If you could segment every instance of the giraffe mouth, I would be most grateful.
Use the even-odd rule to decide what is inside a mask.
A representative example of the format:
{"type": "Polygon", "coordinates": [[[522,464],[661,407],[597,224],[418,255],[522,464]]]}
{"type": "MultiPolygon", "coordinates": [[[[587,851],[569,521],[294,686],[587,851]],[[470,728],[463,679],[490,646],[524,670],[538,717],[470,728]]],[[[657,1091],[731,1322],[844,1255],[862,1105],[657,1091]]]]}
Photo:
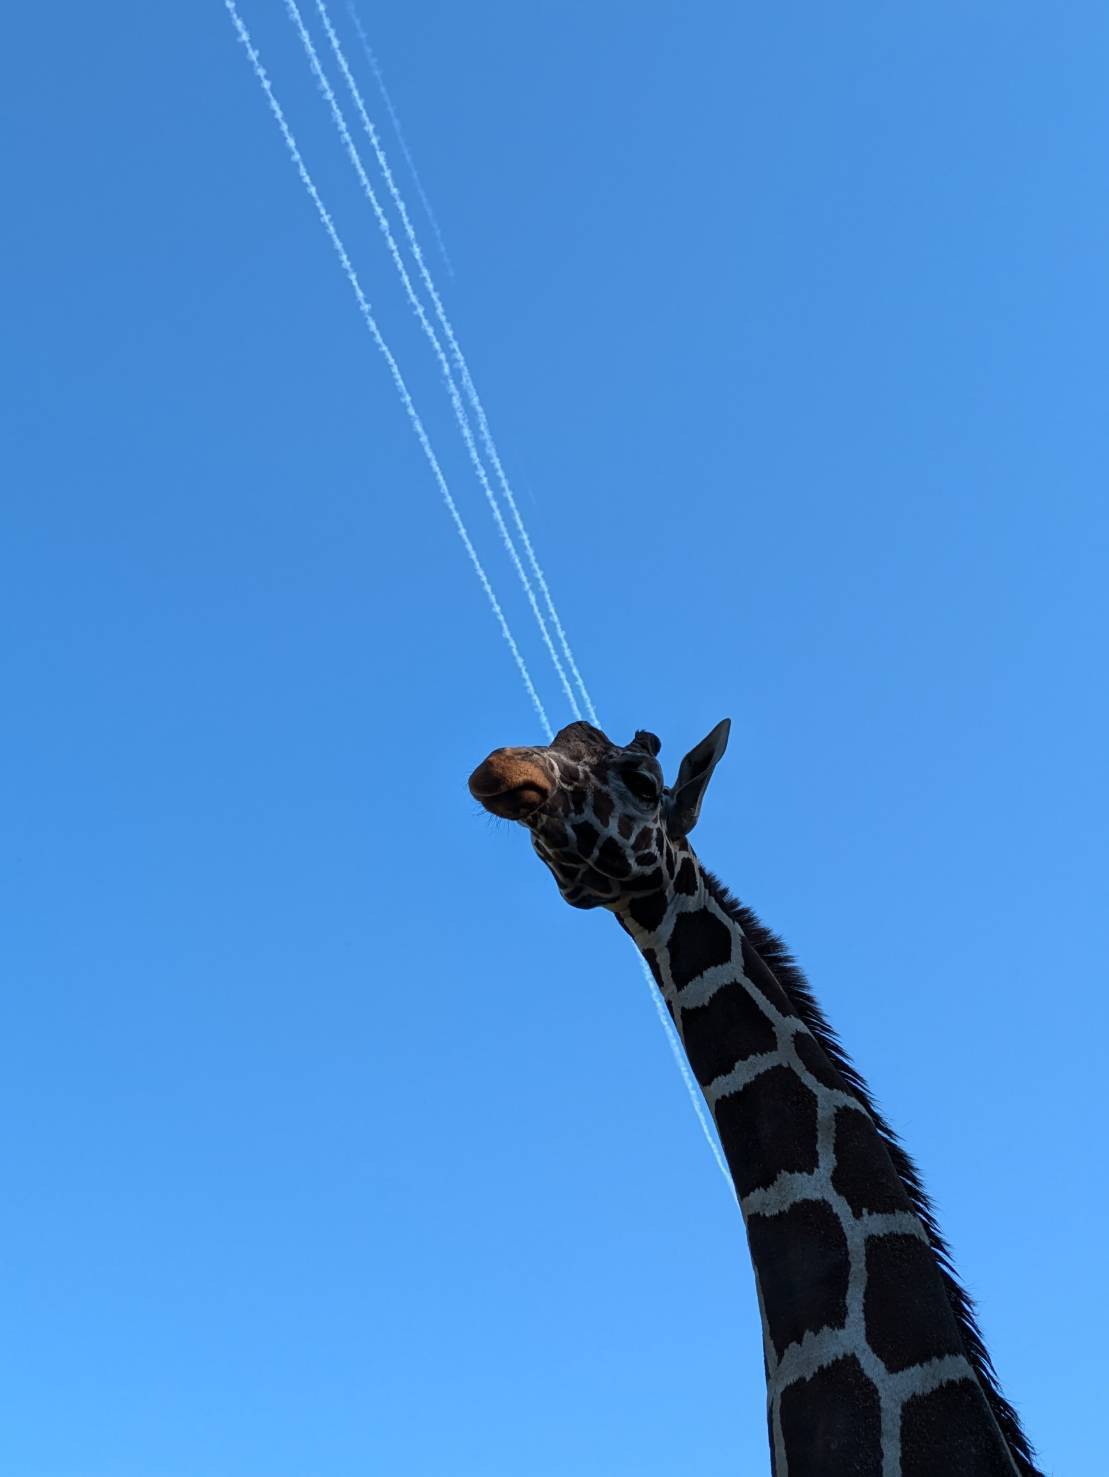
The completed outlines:
{"type": "Polygon", "coordinates": [[[524,784],[490,797],[484,797],[480,800],[484,807],[492,813],[506,819],[522,821],[528,819],[545,803],[547,796],[535,786],[524,784]]]}
{"type": "Polygon", "coordinates": [[[474,770],[468,781],[471,794],[489,812],[499,817],[515,821],[527,821],[551,798],[552,786],[549,777],[530,755],[512,750],[497,750],[474,770]]]}

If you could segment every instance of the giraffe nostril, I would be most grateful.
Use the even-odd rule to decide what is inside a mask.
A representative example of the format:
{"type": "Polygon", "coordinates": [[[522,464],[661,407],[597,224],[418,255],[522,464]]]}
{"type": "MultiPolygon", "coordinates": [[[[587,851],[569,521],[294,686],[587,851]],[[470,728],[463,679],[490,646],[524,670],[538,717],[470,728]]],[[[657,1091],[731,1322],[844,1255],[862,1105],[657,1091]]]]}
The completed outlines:
{"type": "Polygon", "coordinates": [[[468,784],[471,793],[475,799],[482,800],[488,796],[495,795],[505,787],[502,777],[496,772],[496,767],[490,760],[486,760],[474,770],[469,779],[468,784]]]}

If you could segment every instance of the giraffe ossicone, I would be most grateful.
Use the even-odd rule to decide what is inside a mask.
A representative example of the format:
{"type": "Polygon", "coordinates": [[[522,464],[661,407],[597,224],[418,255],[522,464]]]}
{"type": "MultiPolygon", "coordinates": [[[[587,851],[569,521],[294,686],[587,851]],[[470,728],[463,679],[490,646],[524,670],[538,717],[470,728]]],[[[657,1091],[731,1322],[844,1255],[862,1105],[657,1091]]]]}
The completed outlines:
{"type": "Polygon", "coordinates": [[[641,730],[623,747],[584,721],[568,725],[548,745],[497,749],[470,775],[470,791],[488,811],[523,824],[566,901],[577,908],[607,908],[632,937],[650,967],[718,1129],[744,1218],[763,1327],[771,1467],[777,1477],[1039,1477],[1033,1452],[997,1379],[915,1167],[882,1117],[785,947],[703,867],[689,843],[712,775],[727,746],[727,719],[684,756],[673,785],[665,786],[656,735],[641,730]]]}

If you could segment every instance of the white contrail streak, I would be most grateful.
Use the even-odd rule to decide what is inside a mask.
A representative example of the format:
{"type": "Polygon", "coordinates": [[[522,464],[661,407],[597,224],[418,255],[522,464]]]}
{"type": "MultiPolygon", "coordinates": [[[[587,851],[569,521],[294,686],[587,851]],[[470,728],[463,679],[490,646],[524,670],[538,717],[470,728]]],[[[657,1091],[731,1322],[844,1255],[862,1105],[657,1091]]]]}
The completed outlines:
{"type": "Polygon", "coordinates": [[[663,1030],[680,1073],[703,1134],[718,1167],[733,1196],[737,1199],[734,1182],[723,1155],[718,1137],[708,1117],[703,1098],[691,1074],[686,1057],[675,1026],[666,1010],[661,994],[642,955],[638,956],[648,991],[652,998],[663,1030]]]}
{"type": "Polygon", "coordinates": [[[528,694],[549,738],[553,731],[529,672],[453,498],[396,360],[383,337],[342,240],[309,172],[253,42],[233,0],[223,0],[283,137],[291,159],[328,235],[355,296],[361,316],[386,362],[396,389],[468,556],[512,654],[528,694]]]}
{"type": "Polygon", "coordinates": [[[448,360],[410,280],[387,220],[368,176],[341,109],[295,0],[285,0],[287,10],[353,167],[382,232],[407,296],[438,360],[455,416],[472,464],[508,553],[527,597],[548,652],[576,718],[581,716],[574,694],[555,648],[529,579],[503,517],[475,443],[467,414],[460,398],[448,360]]]}
{"type": "Polygon", "coordinates": [[[361,48],[370,67],[417,193],[432,229],[440,253],[450,275],[454,278],[454,270],[445,246],[438,223],[424,189],[377,59],[370,45],[359,15],[351,0],[347,0],[347,10],[358,36],[361,48]]]}
{"type": "MultiPolygon", "coordinates": [[[[395,358],[385,342],[343,242],[309,172],[255,46],[233,0],[223,0],[285,142],[290,157],[326,231],[355,296],[361,316],[387,364],[395,386],[467,554],[492,609],[548,740],[553,736],[553,730],[526,665],[456,505],[395,358]]],[[[733,1195],[734,1187],[718,1143],[705,1116],[704,1107],[690,1073],[682,1049],[645,962],[640,958],[644,976],[674,1057],[710,1150],[733,1195]]],[[[574,670],[594,722],[598,720],[575,668],[574,670]]]]}
{"type": "MultiPolygon", "coordinates": [[[[465,392],[475,416],[484,449],[493,467],[525,550],[532,573],[541,592],[565,659],[580,692],[587,715],[599,727],[596,711],[577,665],[494,442],[482,403],[472,379],[467,363],[429,271],[406,207],[374,125],[369,117],[359,88],[352,74],[324,0],[315,1],[330,43],[356,107],[395,206],[402,221],[409,246],[458,370],[465,392]]],[[[571,706],[576,716],[580,716],[576,701],[571,694],[571,706]]],[[[403,270],[396,252],[392,247],[398,270],[403,270]]]]}
{"type": "MultiPolygon", "coordinates": [[[[402,196],[328,13],[326,0],[315,0],[326,34],[405,230],[407,241],[445,337],[479,427],[483,444],[506,498],[564,654],[592,722],[599,727],[599,718],[578,668],[492,438],[487,419],[464,356],[430,274],[402,196]]],[[[703,1134],[718,1167],[734,1197],[734,1184],[696,1082],[692,1079],[683,1048],[647,966],[640,956],[644,979],[703,1134]]],[[[435,348],[454,399],[456,394],[437,338],[415,296],[388,225],[347,131],[317,63],[313,69],[332,105],[333,114],[385,237],[405,290],[435,348]]],[[[347,6],[371,66],[389,106],[377,64],[351,0],[347,6]]],[[[572,693],[567,690],[574,716],[581,715],[572,693]]],[[[312,46],[301,21],[299,28],[308,50],[312,46]]],[[[566,690],[562,669],[555,658],[555,664],[566,690]]],[[[285,0],[293,11],[296,0],[285,0]]]]}

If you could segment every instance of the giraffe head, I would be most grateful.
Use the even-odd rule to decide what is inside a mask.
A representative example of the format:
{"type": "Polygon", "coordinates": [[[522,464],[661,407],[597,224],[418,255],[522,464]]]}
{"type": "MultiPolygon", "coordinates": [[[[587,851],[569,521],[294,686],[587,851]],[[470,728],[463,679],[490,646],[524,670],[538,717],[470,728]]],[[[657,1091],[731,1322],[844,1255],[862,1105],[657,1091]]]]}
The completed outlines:
{"type": "Polygon", "coordinates": [[[565,901],[578,908],[604,907],[646,918],[673,889],[689,851],[686,838],[698,819],[704,792],[727,743],[730,721],[724,720],[684,757],[673,785],[666,788],[657,756],[662,745],[654,734],[639,730],[627,746],[617,745],[589,723],[576,722],[562,729],[547,747],[495,749],[469,777],[470,792],[491,813],[527,826],[536,852],[551,871],[565,901]]]}

